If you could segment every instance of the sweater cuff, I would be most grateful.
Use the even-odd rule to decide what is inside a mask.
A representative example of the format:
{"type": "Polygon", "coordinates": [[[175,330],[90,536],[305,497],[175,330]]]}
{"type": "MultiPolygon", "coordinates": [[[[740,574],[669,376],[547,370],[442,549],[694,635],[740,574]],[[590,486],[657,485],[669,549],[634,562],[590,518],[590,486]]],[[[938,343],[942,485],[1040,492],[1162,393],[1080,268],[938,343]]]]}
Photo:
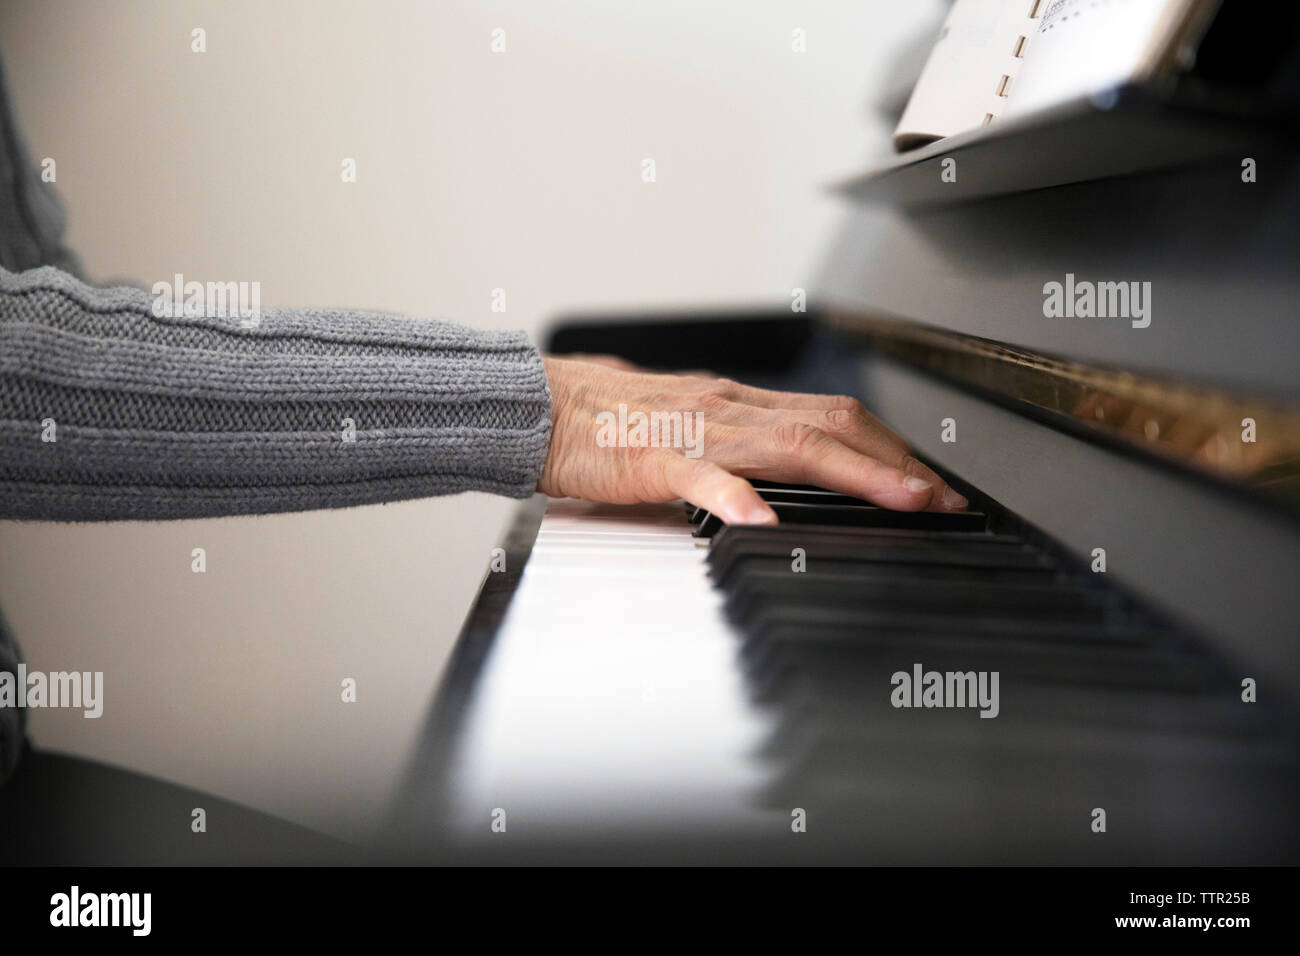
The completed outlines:
{"type": "Polygon", "coordinates": [[[526,357],[522,369],[525,380],[533,384],[535,391],[524,403],[532,412],[532,420],[515,435],[501,435],[500,456],[488,454],[486,461],[500,461],[502,468],[496,487],[481,489],[519,499],[527,498],[535,493],[547,460],[553,428],[553,401],[543,357],[523,331],[503,333],[506,340],[515,342],[526,357]]]}

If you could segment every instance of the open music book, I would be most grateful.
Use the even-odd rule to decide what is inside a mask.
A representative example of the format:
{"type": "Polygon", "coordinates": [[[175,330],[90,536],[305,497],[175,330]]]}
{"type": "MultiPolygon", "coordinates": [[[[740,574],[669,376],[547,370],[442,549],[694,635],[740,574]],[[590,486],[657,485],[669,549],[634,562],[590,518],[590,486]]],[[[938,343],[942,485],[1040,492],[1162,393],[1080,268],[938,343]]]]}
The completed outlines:
{"type": "Polygon", "coordinates": [[[894,133],[894,149],[903,151],[995,121],[1000,117],[1027,113],[1123,84],[1151,82],[1183,66],[1219,4],[1219,0],[956,0],[894,133]]]}

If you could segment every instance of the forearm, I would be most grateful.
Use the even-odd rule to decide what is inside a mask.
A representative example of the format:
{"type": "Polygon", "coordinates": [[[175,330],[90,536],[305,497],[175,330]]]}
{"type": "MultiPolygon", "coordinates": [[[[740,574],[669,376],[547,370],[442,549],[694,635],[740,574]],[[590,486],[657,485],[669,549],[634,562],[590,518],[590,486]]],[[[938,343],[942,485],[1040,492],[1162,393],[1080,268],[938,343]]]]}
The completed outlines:
{"type": "Polygon", "coordinates": [[[131,288],[96,289],[48,267],[17,274],[0,271],[0,517],[69,520],[180,518],[338,507],[473,490],[522,497],[534,491],[546,457],[551,427],[550,395],[541,358],[521,333],[479,332],[454,324],[359,312],[263,310],[251,329],[237,317],[157,318],[149,293],[131,288]]]}

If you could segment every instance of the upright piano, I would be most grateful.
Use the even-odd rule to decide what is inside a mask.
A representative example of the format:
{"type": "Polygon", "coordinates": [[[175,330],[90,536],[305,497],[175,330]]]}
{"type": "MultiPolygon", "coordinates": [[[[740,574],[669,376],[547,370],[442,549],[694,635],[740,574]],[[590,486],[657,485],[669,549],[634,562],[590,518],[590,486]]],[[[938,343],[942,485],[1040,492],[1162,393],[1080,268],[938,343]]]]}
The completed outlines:
{"type": "Polygon", "coordinates": [[[845,212],[836,242],[809,291],[808,306],[561,319],[550,334],[550,352],[614,353],[653,369],[701,368],[767,387],[856,395],[972,502],[966,514],[899,514],[814,488],[755,482],[782,519],[778,527],[727,527],[687,502],[623,507],[537,497],[522,506],[465,626],[387,833],[394,859],[537,862],[1144,864],[1294,864],[1300,861],[1300,158],[1296,153],[1294,31],[1244,90],[1224,88],[1214,55],[1232,36],[1230,23],[1210,29],[1202,62],[1170,86],[1130,85],[931,144],[842,184],[845,212]],[[1049,283],[1148,282],[1148,321],[1047,314],[1049,283]],[[956,158],[957,182],[942,182],[941,163],[956,158]]]}

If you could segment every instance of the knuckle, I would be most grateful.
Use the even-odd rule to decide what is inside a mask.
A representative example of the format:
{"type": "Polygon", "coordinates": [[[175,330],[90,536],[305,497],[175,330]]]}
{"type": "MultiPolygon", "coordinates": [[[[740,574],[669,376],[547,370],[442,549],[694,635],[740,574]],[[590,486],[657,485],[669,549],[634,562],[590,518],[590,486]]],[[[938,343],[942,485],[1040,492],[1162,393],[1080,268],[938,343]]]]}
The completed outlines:
{"type": "Polygon", "coordinates": [[[843,408],[834,408],[823,413],[824,429],[834,434],[843,434],[852,430],[859,423],[859,419],[851,409],[843,408]]]}
{"type": "Polygon", "coordinates": [[[931,480],[939,478],[932,470],[911,453],[905,453],[896,467],[905,475],[921,477],[931,480]]]}
{"type": "Polygon", "coordinates": [[[720,378],[712,381],[713,388],[730,398],[736,395],[740,389],[740,385],[734,380],[726,378],[720,378]]]}
{"type": "Polygon", "coordinates": [[[803,422],[780,424],[773,433],[773,441],[778,454],[791,459],[802,459],[808,457],[824,440],[826,434],[814,426],[803,422]]]}
{"type": "Polygon", "coordinates": [[[699,396],[698,401],[699,406],[707,411],[721,412],[731,406],[732,402],[722,390],[715,387],[706,391],[699,396]]]}

